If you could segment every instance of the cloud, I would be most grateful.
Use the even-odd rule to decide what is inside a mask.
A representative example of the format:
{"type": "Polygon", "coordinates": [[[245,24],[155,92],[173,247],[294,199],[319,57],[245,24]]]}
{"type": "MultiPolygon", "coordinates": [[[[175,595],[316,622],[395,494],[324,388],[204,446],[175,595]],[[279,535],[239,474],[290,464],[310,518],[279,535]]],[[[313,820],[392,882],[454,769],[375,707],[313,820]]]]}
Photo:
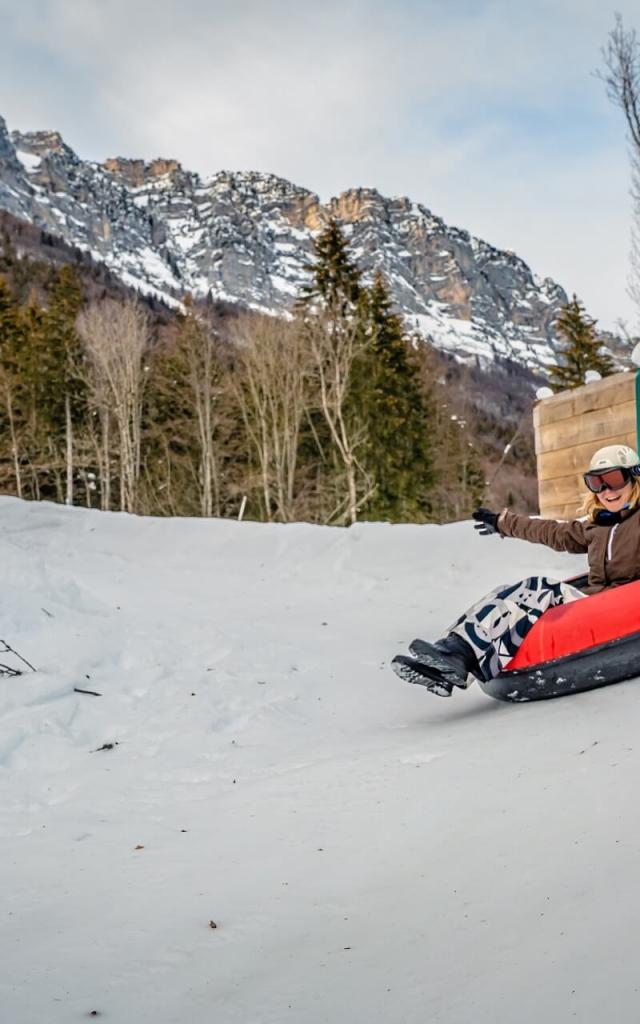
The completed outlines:
{"type": "MultiPolygon", "coordinates": [[[[57,127],[81,156],[103,160],[107,155],[176,156],[186,166],[206,174],[222,168],[272,171],[327,197],[349,187],[372,185],[386,194],[405,194],[491,242],[513,248],[543,274],[554,274],[568,290],[580,293],[593,314],[608,323],[631,312],[625,291],[629,207],[624,125],[592,75],[614,15],[595,0],[537,1],[517,6],[504,0],[400,0],[393,6],[380,0],[327,0],[321,5],[289,0],[153,0],[25,0],[19,5],[0,0],[4,31],[0,47],[0,92],[9,98],[3,112],[13,128],[57,127]]],[[[618,5],[632,24],[634,11],[629,3],[618,5]]]]}

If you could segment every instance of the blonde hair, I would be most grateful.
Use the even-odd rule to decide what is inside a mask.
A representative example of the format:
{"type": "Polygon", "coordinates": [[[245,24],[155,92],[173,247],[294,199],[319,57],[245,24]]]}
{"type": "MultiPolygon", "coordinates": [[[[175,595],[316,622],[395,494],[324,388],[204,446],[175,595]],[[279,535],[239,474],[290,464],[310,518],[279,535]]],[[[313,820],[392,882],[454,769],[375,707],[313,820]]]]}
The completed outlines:
{"type": "MultiPolygon", "coordinates": [[[[590,522],[594,522],[597,512],[606,507],[600,502],[598,495],[588,490],[582,504],[578,510],[578,515],[587,517],[590,522]]],[[[629,504],[632,508],[640,504],[640,478],[636,477],[631,477],[631,484],[632,488],[629,500],[629,504]]]]}

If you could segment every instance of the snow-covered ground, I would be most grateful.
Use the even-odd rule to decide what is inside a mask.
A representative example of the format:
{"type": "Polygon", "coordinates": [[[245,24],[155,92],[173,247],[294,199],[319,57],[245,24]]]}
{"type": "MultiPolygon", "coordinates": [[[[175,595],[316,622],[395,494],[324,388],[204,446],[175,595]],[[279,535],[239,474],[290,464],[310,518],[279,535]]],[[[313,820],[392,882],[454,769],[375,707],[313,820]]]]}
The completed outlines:
{"type": "Polygon", "coordinates": [[[539,570],[568,575],[583,561],[519,542],[478,537],[468,523],[442,527],[364,525],[346,530],[219,521],[152,520],[0,499],[0,636],[36,665],[38,673],[0,680],[0,832],[2,863],[0,1019],[7,1024],[67,1024],[92,1014],[123,1024],[360,1024],[512,1024],[637,1021],[640,996],[634,939],[640,908],[637,778],[640,773],[640,689],[635,681],[565,699],[526,705],[502,705],[474,690],[445,701],[395,678],[387,664],[416,635],[435,637],[470,600],[497,583],[539,570]]]}

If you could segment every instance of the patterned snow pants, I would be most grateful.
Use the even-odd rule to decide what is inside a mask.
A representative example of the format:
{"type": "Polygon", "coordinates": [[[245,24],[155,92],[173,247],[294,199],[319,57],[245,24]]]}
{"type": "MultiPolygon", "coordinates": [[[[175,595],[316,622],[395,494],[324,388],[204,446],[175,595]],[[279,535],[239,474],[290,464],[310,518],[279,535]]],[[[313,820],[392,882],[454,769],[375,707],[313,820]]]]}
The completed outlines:
{"type": "Polygon", "coordinates": [[[451,626],[448,632],[460,636],[473,650],[479,666],[481,679],[488,680],[497,676],[515,654],[530,629],[548,608],[582,598],[586,595],[572,585],[545,577],[534,576],[509,585],[501,586],[479,600],[451,626]]]}

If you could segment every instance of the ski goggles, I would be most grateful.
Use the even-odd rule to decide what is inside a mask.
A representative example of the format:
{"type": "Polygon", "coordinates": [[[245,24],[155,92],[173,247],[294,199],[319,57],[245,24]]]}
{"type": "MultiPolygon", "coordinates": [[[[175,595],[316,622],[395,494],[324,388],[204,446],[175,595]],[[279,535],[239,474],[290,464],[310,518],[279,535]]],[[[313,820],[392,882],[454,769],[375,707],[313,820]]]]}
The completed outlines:
{"type": "Polygon", "coordinates": [[[598,494],[607,489],[614,490],[621,490],[632,477],[631,470],[623,467],[606,470],[601,472],[589,472],[585,473],[583,478],[586,486],[593,493],[598,494]]]}

